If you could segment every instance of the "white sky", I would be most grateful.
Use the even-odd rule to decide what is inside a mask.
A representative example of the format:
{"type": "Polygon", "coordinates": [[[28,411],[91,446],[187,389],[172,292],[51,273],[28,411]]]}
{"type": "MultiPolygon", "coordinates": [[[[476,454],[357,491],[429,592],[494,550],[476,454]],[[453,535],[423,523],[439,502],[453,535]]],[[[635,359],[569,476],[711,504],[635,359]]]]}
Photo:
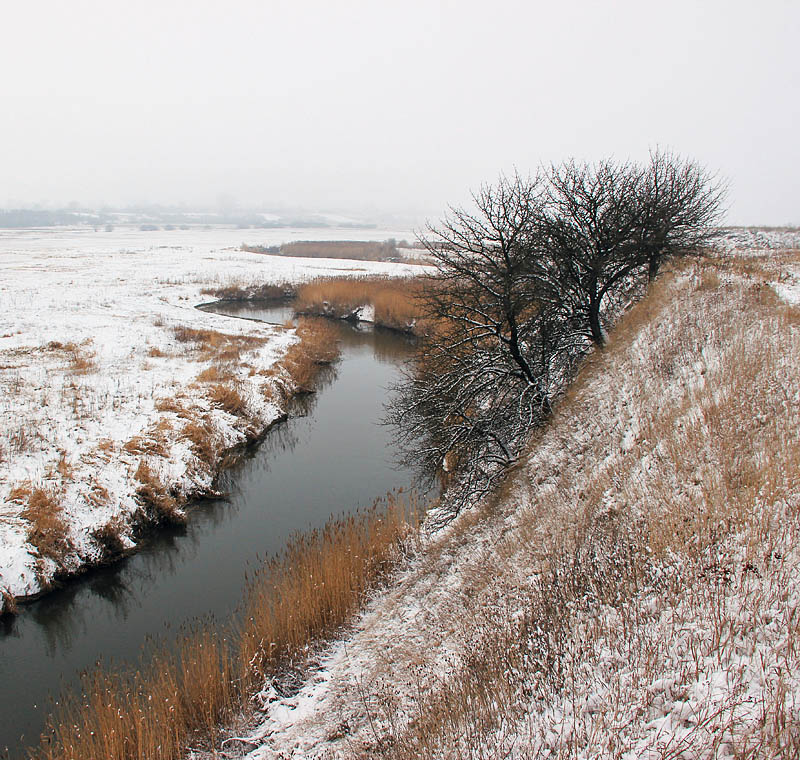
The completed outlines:
{"type": "Polygon", "coordinates": [[[446,205],[464,202],[469,190],[515,168],[522,173],[563,158],[646,158],[649,147],[668,147],[717,171],[730,182],[730,223],[800,224],[800,2],[796,0],[719,0],[496,1],[254,0],[137,0],[7,1],[3,3],[0,64],[0,206],[37,202],[213,204],[224,194],[244,206],[265,204],[438,218],[446,205]]]}

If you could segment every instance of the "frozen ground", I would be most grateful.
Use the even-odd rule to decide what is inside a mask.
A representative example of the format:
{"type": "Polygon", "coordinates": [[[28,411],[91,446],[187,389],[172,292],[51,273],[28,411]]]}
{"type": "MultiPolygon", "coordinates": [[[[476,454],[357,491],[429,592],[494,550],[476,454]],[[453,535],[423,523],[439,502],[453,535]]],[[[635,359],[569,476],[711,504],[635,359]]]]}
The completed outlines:
{"type": "Polygon", "coordinates": [[[201,291],[230,284],[304,280],[317,275],[366,272],[407,273],[409,267],[379,263],[275,258],[238,251],[240,242],[272,244],[291,239],[379,239],[411,236],[406,232],[375,230],[181,230],[154,232],[45,229],[0,232],[0,592],[17,597],[40,593],[57,573],[69,573],[101,558],[104,552],[133,546],[132,521],[145,509],[178,520],[186,498],[209,491],[220,454],[227,448],[259,434],[283,413],[275,384],[286,380],[272,370],[295,338],[292,330],[218,316],[195,309],[195,305],[214,299],[201,291]],[[233,413],[225,390],[234,390],[245,403],[233,413]]]}
{"type": "Polygon", "coordinates": [[[222,744],[222,756],[260,760],[364,757],[415,758],[695,758],[796,757],[800,747],[800,488],[796,479],[800,463],[800,314],[793,304],[800,257],[800,236],[737,231],[717,261],[687,265],[670,278],[621,325],[601,359],[591,364],[494,501],[462,515],[446,529],[422,538],[420,548],[389,588],[374,597],[347,635],[322,652],[299,691],[273,681],[254,697],[255,716],[222,744]]]}

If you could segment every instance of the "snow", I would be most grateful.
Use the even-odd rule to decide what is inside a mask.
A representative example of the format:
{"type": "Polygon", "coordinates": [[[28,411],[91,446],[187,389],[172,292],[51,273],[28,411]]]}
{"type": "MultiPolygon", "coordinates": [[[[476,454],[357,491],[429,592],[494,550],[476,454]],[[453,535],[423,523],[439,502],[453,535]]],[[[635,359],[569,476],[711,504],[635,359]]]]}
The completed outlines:
{"type": "Polygon", "coordinates": [[[410,266],[341,260],[277,258],[238,251],[241,241],[270,244],[290,239],[376,237],[382,239],[403,233],[375,230],[250,230],[224,229],[146,232],[126,228],[99,234],[84,229],[0,230],[0,588],[17,597],[32,595],[46,589],[56,573],[70,573],[101,558],[101,548],[91,533],[109,525],[118,530],[123,546],[133,547],[131,524],[139,510],[137,470],[144,461],[168,491],[184,500],[211,488],[215,467],[200,462],[182,431],[189,421],[205,423],[219,453],[269,426],[283,414],[272,388],[276,380],[266,375],[295,339],[293,330],[215,315],[194,308],[214,297],[202,291],[234,283],[295,282],[326,274],[359,273],[408,274],[410,266]],[[221,332],[229,345],[240,345],[240,361],[222,361],[228,377],[247,403],[243,415],[232,415],[209,400],[210,385],[197,377],[221,360],[195,341],[179,339],[181,328],[221,332]],[[59,506],[71,547],[64,557],[41,556],[28,540],[30,522],[23,517],[32,490],[43,489],[59,506]]]}
{"type": "MultiPolygon", "coordinates": [[[[504,489],[503,499],[465,512],[446,528],[421,535],[419,548],[386,589],[376,593],[342,638],[329,644],[310,665],[306,683],[292,696],[283,696],[269,683],[256,697],[256,723],[239,755],[255,760],[376,756],[393,748],[431,715],[431,744],[398,751],[398,757],[729,758],[754,755],[759,747],[796,746],[800,716],[800,664],[795,642],[800,601],[800,494],[776,490],[776,483],[793,483],[791,451],[798,438],[786,438],[785,462],[774,461],[776,480],[745,503],[744,522],[700,552],[673,537],[720,482],[720,453],[702,436],[719,435],[716,412],[742,368],[730,362],[741,343],[756,356],[770,356],[772,376],[760,376],[763,397],[772,404],[724,439],[757,444],[761,430],[776,423],[785,437],[796,433],[798,334],[791,322],[775,332],[780,316],[744,324],[727,316],[725,302],[699,285],[703,264],[696,271],[679,274],[654,322],[644,327],[595,384],[578,388],[566,411],[539,438],[504,489]],[[571,541],[574,529],[599,567],[596,584],[561,610],[559,681],[553,686],[537,663],[552,644],[551,632],[529,624],[531,600],[554,593],[548,579],[559,541],[571,541]],[[617,563],[624,564],[626,533],[636,538],[647,520],[666,549],[639,541],[632,561],[644,567],[636,588],[609,599],[617,563]],[[500,698],[492,725],[458,724],[460,699],[472,700],[475,709],[500,698]],[[510,669],[496,692],[480,692],[484,655],[493,654],[510,669]],[[435,716],[446,715],[453,732],[437,745],[435,716]],[[603,526],[622,513],[619,535],[604,544],[603,526]],[[682,344],[670,340],[680,310],[688,328],[682,344]],[[656,366],[660,383],[642,383],[642,368],[656,366]],[[675,431],[673,450],[659,437],[660,423],[675,431]],[[515,646],[528,654],[514,660],[515,646]]],[[[798,247],[797,234],[736,231],[725,247],[738,258],[798,247]]],[[[752,271],[719,276],[735,292],[752,292],[752,271]]],[[[774,280],[771,285],[793,303],[795,293],[774,280]]]]}

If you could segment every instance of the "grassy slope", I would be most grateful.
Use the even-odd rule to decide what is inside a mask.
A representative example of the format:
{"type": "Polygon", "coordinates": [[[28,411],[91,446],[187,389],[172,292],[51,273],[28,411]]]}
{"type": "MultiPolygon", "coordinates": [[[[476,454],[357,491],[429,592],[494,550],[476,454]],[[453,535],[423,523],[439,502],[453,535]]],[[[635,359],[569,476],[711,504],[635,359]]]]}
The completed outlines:
{"type": "Polygon", "coordinates": [[[378,755],[382,757],[796,757],[800,749],[800,651],[795,644],[800,623],[799,477],[800,473],[800,310],[779,300],[772,286],[798,258],[797,253],[692,263],[661,277],[650,296],[624,317],[607,349],[592,359],[495,501],[464,515],[445,532],[434,536],[393,588],[372,602],[347,641],[334,645],[304,690],[289,699],[262,692],[267,707],[254,756],[327,757],[378,755]]]}

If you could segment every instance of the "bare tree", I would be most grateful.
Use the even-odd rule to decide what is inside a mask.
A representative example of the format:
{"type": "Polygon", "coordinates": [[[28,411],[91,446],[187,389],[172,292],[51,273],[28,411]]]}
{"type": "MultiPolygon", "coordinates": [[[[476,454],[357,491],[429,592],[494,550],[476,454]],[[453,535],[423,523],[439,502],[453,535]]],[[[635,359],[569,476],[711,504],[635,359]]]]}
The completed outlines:
{"type": "Polygon", "coordinates": [[[532,179],[506,178],[474,195],[474,210],[453,209],[439,227],[431,227],[423,243],[437,268],[424,291],[422,307],[429,328],[405,381],[397,390],[387,418],[397,429],[407,457],[430,476],[445,474],[452,484],[449,502],[455,510],[490,489],[502,472],[517,459],[530,431],[548,416],[554,397],[566,387],[582,354],[593,344],[604,345],[607,325],[633,293],[644,290],[666,259],[693,251],[706,240],[722,201],[722,189],[698,165],[656,151],[647,166],[607,161],[596,165],[569,163],[553,167],[532,179]]]}
{"type": "Polygon", "coordinates": [[[642,251],[648,267],[648,281],[654,279],[663,263],[670,258],[699,252],[715,235],[715,227],[723,205],[726,189],[724,184],[698,164],[663,151],[654,151],[644,176],[639,203],[643,210],[642,233],[642,251]]]}
{"type": "Polygon", "coordinates": [[[710,226],[718,215],[723,195],[722,187],[697,164],[655,151],[648,166],[607,161],[594,165],[571,162],[551,168],[546,179],[546,197],[541,218],[541,266],[555,298],[567,307],[564,316],[597,345],[605,344],[604,314],[613,313],[613,300],[641,283],[643,273],[652,279],[666,259],[697,249],[711,234],[710,226]]]}
{"type": "Polygon", "coordinates": [[[515,177],[483,189],[474,198],[475,211],[454,209],[438,228],[430,228],[424,243],[438,271],[430,278],[422,307],[431,332],[423,339],[410,374],[395,396],[389,420],[396,425],[409,456],[430,475],[446,471],[458,473],[461,494],[466,498],[487,491],[496,476],[516,458],[530,428],[548,414],[555,387],[559,388],[578,346],[552,306],[553,298],[539,298],[543,281],[533,249],[537,246],[542,189],[540,180],[515,177]]]}

